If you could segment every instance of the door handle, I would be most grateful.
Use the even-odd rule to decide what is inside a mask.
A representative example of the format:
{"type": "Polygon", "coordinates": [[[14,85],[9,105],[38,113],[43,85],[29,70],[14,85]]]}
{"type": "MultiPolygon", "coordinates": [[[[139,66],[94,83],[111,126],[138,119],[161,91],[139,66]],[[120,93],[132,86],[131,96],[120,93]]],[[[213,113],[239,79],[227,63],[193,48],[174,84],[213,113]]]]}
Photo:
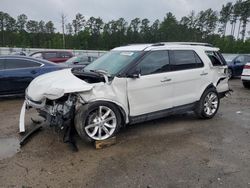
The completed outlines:
{"type": "Polygon", "coordinates": [[[172,80],[173,79],[167,78],[163,78],[165,79],[161,80],[161,82],[168,82],[172,80]]]}
{"type": "Polygon", "coordinates": [[[202,76],[208,75],[208,73],[204,72],[199,75],[202,76]]]}

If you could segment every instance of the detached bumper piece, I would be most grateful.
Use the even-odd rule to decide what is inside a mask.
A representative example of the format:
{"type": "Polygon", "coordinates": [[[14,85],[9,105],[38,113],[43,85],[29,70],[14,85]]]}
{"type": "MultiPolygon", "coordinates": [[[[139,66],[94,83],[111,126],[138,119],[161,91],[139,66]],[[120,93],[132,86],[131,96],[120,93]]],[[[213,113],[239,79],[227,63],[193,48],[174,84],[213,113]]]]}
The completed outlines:
{"type": "Polygon", "coordinates": [[[20,146],[22,146],[26,144],[29,138],[30,140],[31,136],[32,136],[43,128],[42,127],[41,125],[39,126],[37,126],[34,128],[28,133],[23,137],[22,138],[20,141],[20,146]]]}
{"type": "MultiPolygon", "coordinates": [[[[26,99],[23,104],[20,115],[19,124],[19,132],[24,134],[25,130],[25,115],[26,109],[32,108],[32,107],[36,108],[36,109],[41,117],[45,118],[45,121],[51,126],[49,127],[54,127],[57,132],[62,131],[64,131],[63,142],[66,143],[70,144],[72,150],[74,151],[78,151],[78,149],[75,142],[73,138],[75,131],[73,126],[74,122],[75,106],[76,100],[76,96],[68,95],[70,96],[65,96],[64,99],[61,99],[57,101],[52,101],[51,100],[49,104],[45,104],[42,108],[37,108],[37,106],[32,105],[33,103],[26,99]]],[[[42,125],[38,126],[37,126],[33,129],[21,139],[20,144],[20,145],[24,145],[27,141],[30,136],[42,129],[42,125]]],[[[41,122],[37,122],[32,119],[33,123],[38,124],[41,122]]]]}
{"type": "Polygon", "coordinates": [[[234,90],[230,89],[227,91],[219,93],[219,96],[220,98],[229,97],[233,91],[234,90]]]}

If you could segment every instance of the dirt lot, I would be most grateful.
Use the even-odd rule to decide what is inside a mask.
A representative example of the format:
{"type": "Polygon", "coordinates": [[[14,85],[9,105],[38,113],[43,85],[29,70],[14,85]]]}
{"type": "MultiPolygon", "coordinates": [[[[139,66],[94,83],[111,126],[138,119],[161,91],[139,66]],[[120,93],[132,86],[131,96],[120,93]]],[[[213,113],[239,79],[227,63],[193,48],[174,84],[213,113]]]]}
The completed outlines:
{"type": "MultiPolygon", "coordinates": [[[[73,153],[66,144],[62,143],[60,136],[47,127],[33,138],[22,148],[18,150],[18,117],[22,103],[21,99],[4,100],[0,102],[0,118],[1,122],[0,135],[0,187],[245,187],[250,187],[250,91],[243,88],[239,79],[233,79],[230,84],[234,92],[231,97],[223,99],[218,114],[211,120],[199,120],[192,114],[177,115],[154,121],[128,127],[122,130],[118,136],[116,145],[100,150],[95,150],[93,145],[87,144],[77,138],[79,152],[73,153]]],[[[29,120],[27,125],[32,126],[29,120]]]]}

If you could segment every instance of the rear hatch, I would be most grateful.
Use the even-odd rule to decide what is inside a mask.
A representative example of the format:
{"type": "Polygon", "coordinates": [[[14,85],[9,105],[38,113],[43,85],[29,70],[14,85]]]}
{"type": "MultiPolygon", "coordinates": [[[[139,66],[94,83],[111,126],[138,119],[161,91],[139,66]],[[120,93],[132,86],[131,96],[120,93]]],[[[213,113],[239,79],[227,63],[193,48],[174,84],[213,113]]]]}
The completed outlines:
{"type": "Polygon", "coordinates": [[[215,71],[213,71],[214,75],[213,78],[215,79],[214,82],[216,85],[217,90],[219,93],[228,91],[229,90],[228,79],[229,79],[228,74],[228,67],[226,62],[224,58],[219,51],[206,51],[207,56],[208,56],[211,61],[212,66],[211,69],[215,71]]]}

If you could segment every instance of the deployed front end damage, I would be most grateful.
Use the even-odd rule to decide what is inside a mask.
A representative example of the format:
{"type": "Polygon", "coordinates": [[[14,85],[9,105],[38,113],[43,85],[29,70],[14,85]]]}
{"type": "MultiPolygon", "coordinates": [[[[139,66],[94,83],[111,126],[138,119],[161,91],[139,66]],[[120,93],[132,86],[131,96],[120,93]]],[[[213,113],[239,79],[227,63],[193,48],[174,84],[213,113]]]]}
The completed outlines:
{"type": "Polygon", "coordinates": [[[62,130],[65,122],[71,119],[74,113],[75,107],[77,100],[80,100],[79,96],[74,93],[82,91],[87,91],[91,90],[93,86],[90,85],[76,77],[72,74],[70,69],[65,70],[59,71],[43,75],[33,80],[27,89],[26,92],[25,100],[20,113],[19,130],[21,132],[25,132],[25,113],[26,109],[35,108],[38,112],[41,117],[45,118],[49,125],[54,126],[62,130]],[[50,82],[46,82],[47,79],[50,82]],[[61,80],[63,77],[63,81],[61,80]]]}
{"type": "Polygon", "coordinates": [[[47,99],[41,104],[38,104],[26,98],[26,99],[23,104],[20,115],[20,119],[19,130],[21,132],[25,132],[25,111],[31,108],[36,108],[37,111],[40,116],[44,118],[47,123],[51,126],[53,126],[59,129],[64,129],[66,122],[71,120],[74,116],[75,107],[77,100],[77,96],[73,94],[69,94],[55,100],[51,100],[47,99]]]}
{"type": "Polygon", "coordinates": [[[126,83],[123,79],[115,78],[109,81],[107,76],[98,75],[95,73],[73,73],[69,70],[65,70],[56,72],[51,74],[44,75],[34,80],[27,89],[26,94],[26,98],[22,107],[20,115],[19,130],[21,132],[25,132],[25,111],[31,108],[35,108],[40,116],[44,118],[46,122],[44,125],[48,124],[53,127],[57,130],[65,130],[65,134],[74,125],[74,121],[75,113],[79,107],[79,106],[84,105],[88,106],[87,104],[95,101],[96,100],[100,99],[112,102],[119,101],[124,104],[117,104],[122,108],[127,109],[126,104],[126,83]],[[50,77],[54,81],[45,83],[46,77],[50,77]],[[64,81],[60,81],[63,73],[64,81]],[[78,84],[74,84],[74,83],[78,82],[78,84]],[[119,100],[116,98],[119,97],[119,100]],[[75,85],[75,87],[71,86],[75,85]]]}

